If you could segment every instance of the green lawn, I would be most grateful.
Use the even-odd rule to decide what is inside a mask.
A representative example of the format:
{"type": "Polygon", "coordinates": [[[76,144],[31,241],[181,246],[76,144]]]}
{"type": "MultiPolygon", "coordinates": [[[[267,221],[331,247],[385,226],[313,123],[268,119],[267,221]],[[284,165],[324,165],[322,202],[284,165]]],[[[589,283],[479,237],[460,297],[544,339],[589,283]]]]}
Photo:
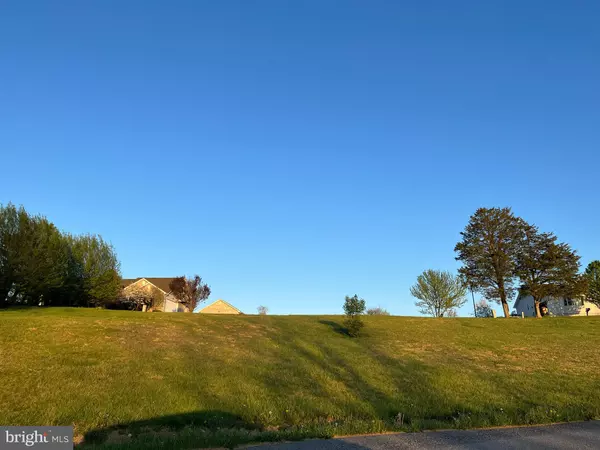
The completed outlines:
{"type": "Polygon", "coordinates": [[[0,311],[0,425],[73,425],[83,448],[191,448],[234,445],[247,442],[385,431],[543,423],[600,418],[600,318],[490,319],[436,319],[393,317],[365,317],[365,336],[353,340],[339,332],[340,316],[211,316],[192,314],[147,313],[58,308],[0,311]],[[393,420],[400,412],[404,416],[401,424],[393,420]]]}

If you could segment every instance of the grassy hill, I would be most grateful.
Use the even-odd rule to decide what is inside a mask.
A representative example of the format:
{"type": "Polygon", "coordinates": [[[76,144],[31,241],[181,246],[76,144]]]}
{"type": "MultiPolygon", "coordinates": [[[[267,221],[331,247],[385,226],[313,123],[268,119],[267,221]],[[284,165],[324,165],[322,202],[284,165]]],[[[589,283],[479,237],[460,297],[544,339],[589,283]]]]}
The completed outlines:
{"type": "Polygon", "coordinates": [[[236,444],[256,440],[275,440],[383,431],[541,423],[600,418],[600,318],[492,319],[435,319],[392,317],[365,317],[365,336],[353,340],[340,332],[341,316],[211,316],[186,314],[142,313],[59,308],[0,311],[0,423],[6,425],[73,425],[84,447],[119,448],[143,448],[165,442],[160,448],[188,448],[236,444]]]}

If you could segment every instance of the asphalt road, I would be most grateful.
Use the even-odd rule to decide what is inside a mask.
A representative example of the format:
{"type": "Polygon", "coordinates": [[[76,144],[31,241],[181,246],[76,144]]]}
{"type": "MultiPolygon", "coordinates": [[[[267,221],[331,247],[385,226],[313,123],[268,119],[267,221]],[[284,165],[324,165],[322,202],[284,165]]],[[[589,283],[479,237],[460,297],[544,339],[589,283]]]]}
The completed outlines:
{"type": "Polygon", "coordinates": [[[399,433],[380,435],[358,436],[325,440],[312,440],[280,444],[271,444],[249,447],[253,449],[270,450],[376,450],[391,449],[395,450],[450,449],[483,449],[487,450],[522,449],[571,449],[575,450],[600,449],[600,421],[583,422],[545,426],[456,431],[436,431],[417,433],[399,433]]]}

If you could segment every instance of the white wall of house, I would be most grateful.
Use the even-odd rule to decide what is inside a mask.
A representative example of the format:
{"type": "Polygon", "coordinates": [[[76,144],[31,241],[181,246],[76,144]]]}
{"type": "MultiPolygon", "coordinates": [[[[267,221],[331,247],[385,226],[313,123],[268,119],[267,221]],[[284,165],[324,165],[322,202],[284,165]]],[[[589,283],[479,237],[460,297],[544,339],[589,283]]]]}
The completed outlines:
{"type": "Polygon", "coordinates": [[[535,312],[533,298],[530,296],[524,296],[519,298],[515,304],[515,309],[518,315],[521,316],[523,312],[525,316],[535,316],[535,312]]]}
{"type": "MultiPolygon", "coordinates": [[[[586,316],[586,309],[590,307],[589,315],[600,315],[600,308],[594,304],[587,301],[583,301],[580,299],[546,298],[543,300],[547,303],[548,309],[551,315],[560,316],[586,316]]],[[[515,308],[518,315],[521,315],[522,311],[527,316],[534,316],[536,315],[534,303],[532,296],[524,296],[516,303],[515,308]]]]}
{"type": "Polygon", "coordinates": [[[163,312],[187,312],[187,308],[176,300],[171,294],[167,294],[165,297],[163,312]]]}

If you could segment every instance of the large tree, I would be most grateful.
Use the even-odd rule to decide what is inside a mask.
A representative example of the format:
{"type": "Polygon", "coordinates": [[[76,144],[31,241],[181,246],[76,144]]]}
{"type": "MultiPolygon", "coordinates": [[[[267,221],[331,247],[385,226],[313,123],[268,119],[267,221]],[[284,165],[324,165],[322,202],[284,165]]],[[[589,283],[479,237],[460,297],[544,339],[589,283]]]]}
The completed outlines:
{"type": "Polygon", "coordinates": [[[90,305],[102,305],[108,300],[116,298],[120,288],[119,264],[113,248],[98,236],[73,236],[63,233],[44,217],[28,214],[23,207],[17,208],[11,204],[0,206],[0,306],[7,306],[13,304],[32,304],[77,306],[90,305]]]}
{"type": "Polygon", "coordinates": [[[112,245],[105,241],[100,236],[92,235],[83,235],[73,237],[69,236],[75,265],[75,278],[82,291],[82,299],[90,306],[102,306],[113,301],[118,297],[121,287],[120,264],[112,245]]]}
{"type": "Polygon", "coordinates": [[[10,204],[5,207],[0,207],[0,300],[1,304],[36,304],[41,301],[45,304],[60,303],[68,274],[70,259],[70,248],[58,229],[43,216],[31,216],[22,207],[17,208],[10,204]]]}
{"type": "Polygon", "coordinates": [[[596,260],[589,263],[585,271],[585,276],[587,284],[587,299],[591,302],[595,304],[600,307],[600,261],[596,260]]]}
{"type": "Polygon", "coordinates": [[[461,234],[462,240],[456,245],[455,250],[459,255],[455,258],[463,263],[458,272],[464,277],[470,288],[481,293],[486,299],[499,302],[502,306],[505,317],[510,317],[508,302],[513,298],[515,276],[514,272],[516,251],[521,237],[521,232],[524,221],[513,214],[510,208],[479,208],[471,217],[465,229],[461,234]]]}
{"type": "Polygon", "coordinates": [[[522,293],[532,295],[537,317],[541,317],[540,305],[545,297],[574,297],[584,293],[585,285],[585,279],[578,274],[580,265],[580,256],[565,243],[558,243],[556,236],[552,233],[540,232],[536,225],[524,225],[523,234],[517,253],[515,271],[520,280],[522,293]]]}
{"type": "Polygon", "coordinates": [[[418,276],[416,284],[410,288],[411,295],[419,300],[414,304],[420,308],[421,313],[435,317],[441,317],[448,316],[454,309],[462,306],[466,301],[466,287],[461,277],[456,276],[449,272],[434,270],[427,270],[418,276]]]}
{"type": "Polygon", "coordinates": [[[198,304],[208,298],[211,292],[210,288],[207,284],[203,284],[201,276],[195,275],[194,277],[188,278],[181,276],[173,279],[170,284],[169,287],[174,296],[183,304],[188,308],[189,312],[193,312],[198,304]]]}
{"type": "Polygon", "coordinates": [[[18,277],[18,265],[16,259],[20,251],[19,245],[20,241],[18,235],[20,222],[29,220],[28,215],[22,207],[18,209],[10,203],[6,206],[0,206],[0,307],[8,305],[15,302],[18,277]]]}

